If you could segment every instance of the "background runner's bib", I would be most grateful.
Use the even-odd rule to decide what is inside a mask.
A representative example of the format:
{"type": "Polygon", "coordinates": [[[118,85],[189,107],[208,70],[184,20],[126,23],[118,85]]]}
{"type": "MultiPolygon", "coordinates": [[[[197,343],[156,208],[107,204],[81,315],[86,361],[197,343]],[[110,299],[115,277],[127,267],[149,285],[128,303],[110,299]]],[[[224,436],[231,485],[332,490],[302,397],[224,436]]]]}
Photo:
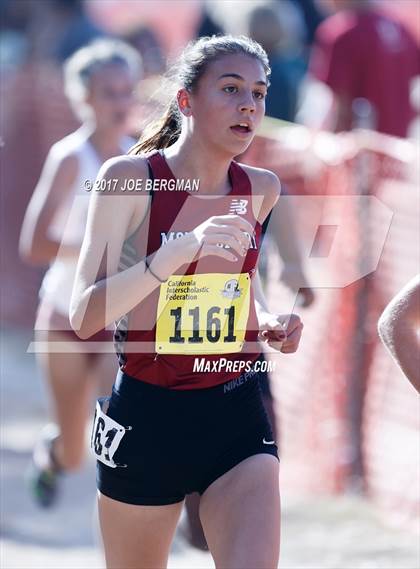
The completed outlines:
{"type": "Polygon", "coordinates": [[[124,427],[108,416],[104,410],[104,405],[110,401],[110,397],[101,397],[97,399],[94,419],[91,437],[91,447],[94,452],[96,459],[109,467],[114,468],[127,465],[120,465],[114,462],[113,457],[119,445],[127,430],[131,430],[131,427],[124,427]]]}
{"type": "Polygon", "coordinates": [[[156,353],[167,354],[196,354],[194,355],[233,353],[241,351],[244,342],[250,306],[250,278],[248,274],[205,273],[190,275],[172,275],[165,284],[161,285],[160,289],[156,321],[156,353]]]}

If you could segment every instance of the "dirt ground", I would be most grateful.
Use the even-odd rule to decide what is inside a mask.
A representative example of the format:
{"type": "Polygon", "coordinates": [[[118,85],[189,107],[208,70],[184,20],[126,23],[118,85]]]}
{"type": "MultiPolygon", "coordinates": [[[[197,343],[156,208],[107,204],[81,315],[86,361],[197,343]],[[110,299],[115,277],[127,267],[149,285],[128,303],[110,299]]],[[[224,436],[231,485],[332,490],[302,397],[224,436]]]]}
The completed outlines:
{"type": "MultiPolygon", "coordinates": [[[[62,494],[56,507],[48,511],[42,510],[35,506],[27,490],[25,477],[34,441],[47,416],[47,400],[45,390],[31,354],[25,353],[32,334],[10,330],[3,330],[1,348],[1,473],[1,517],[0,566],[4,569],[95,569],[104,567],[95,510],[95,490],[94,459],[89,454],[83,471],[64,477],[62,494]]],[[[283,491],[283,500],[281,569],[417,569],[420,565],[420,546],[414,535],[384,526],[372,506],[361,498],[348,496],[337,499],[326,497],[303,499],[283,491]]],[[[173,545],[169,563],[171,569],[201,569],[214,567],[211,555],[190,548],[179,532],[173,545]]]]}

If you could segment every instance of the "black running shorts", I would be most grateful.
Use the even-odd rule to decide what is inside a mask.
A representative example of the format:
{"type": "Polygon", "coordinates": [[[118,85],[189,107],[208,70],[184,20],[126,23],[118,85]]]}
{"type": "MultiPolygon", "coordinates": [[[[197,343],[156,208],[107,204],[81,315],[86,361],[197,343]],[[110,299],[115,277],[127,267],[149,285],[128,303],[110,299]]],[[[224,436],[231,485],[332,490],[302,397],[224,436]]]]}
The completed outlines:
{"type": "Polygon", "coordinates": [[[97,482],[100,493],[119,501],[139,505],[164,505],[182,501],[187,493],[197,492],[201,494],[217,479],[246,458],[261,453],[274,455],[278,460],[277,446],[274,441],[270,424],[262,402],[260,385],[256,374],[244,373],[239,377],[228,382],[211,388],[188,390],[172,390],[140,381],[119,371],[112,393],[107,415],[125,427],[130,426],[114,454],[114,462],[122,466],[113,468],[97,461],[97,482]]]}

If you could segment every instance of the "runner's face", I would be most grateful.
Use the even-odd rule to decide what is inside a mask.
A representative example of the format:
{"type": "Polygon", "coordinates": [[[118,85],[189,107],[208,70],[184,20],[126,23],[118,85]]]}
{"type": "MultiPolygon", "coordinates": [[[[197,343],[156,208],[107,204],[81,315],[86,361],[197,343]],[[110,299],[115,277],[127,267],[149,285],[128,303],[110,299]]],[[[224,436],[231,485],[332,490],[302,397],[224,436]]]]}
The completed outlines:
{"type": "Polygon", "coordinates": [[[134,80],[129,70],[125,65],[119,64],[110,64],[99,69],[93,74],[90,80],[88,95],[86,101],[92,109],[98,127],[108,129],[125,132],[130,109],[133,103],[134,80]]]}
{"type": "Polygon", "coordinates": [[[190,98],[192,116],[194,120],[194,130],[202,138],[210,143],[222,148],[234,156],[244,152],[251,142],[264,115],[265,109],[265,98],[267,90],[267,81],[263,66],[257,59],[244,55],[239,54],[224,56],[210,64],[199,82],[197,89],[190,98]],[[248,126],[238,126],[242,123],[248,126]]]}

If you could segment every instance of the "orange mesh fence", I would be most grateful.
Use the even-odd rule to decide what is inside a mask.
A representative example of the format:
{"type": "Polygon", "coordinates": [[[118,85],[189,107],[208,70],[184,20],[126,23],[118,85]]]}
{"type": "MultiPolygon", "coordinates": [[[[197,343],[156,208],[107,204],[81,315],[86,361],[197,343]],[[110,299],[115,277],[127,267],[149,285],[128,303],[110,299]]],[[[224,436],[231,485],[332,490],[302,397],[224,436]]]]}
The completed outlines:
{"type": "MultiPolygon", "coordinates": [[[[299,492],[333,493],[352,489],[363,490],[399,521],[415,520],[419,502],[419,407],[416,393],[382,346],[377,334],[377,321],[385,306],[403,285],[419,271],[419,200],[417,187],[418,165],[415,143],[362,131],[343,135],[312,133],[301,127],[272,128],[270,124],[253,144],[242,160],[257,166],[270,168],[278,174],[293,203],[297,229],[305,251],[311,251],[314,239],[314,226],[321,225],[328,209],[334,206],[334,197],[348,198],[341,235],[342,255],[328,266],[327,274],[319,275],[310,256],[305,260],[308,279],[315,285],[316,301],[309,309],[294,308],[305,324],[301,346],[295,355],[281,355],[270,352],[269,358],[277,363],[271,381],[281,433],[282,484],[299,492]],[[337,286],[340,276],[350,269],[361,275],[345,286],[337,286]],[[356,196],[377,197],[372,202],[357,201],[356,196]],[[375,271],[366,270],[373,261],[375,271]]],[[[268,240],[267,247],[268,264],[267,292],[271,310],[286,314],[293,305],[295,296],[280,282],[281,263],[276,247],[268,240]]]]}

